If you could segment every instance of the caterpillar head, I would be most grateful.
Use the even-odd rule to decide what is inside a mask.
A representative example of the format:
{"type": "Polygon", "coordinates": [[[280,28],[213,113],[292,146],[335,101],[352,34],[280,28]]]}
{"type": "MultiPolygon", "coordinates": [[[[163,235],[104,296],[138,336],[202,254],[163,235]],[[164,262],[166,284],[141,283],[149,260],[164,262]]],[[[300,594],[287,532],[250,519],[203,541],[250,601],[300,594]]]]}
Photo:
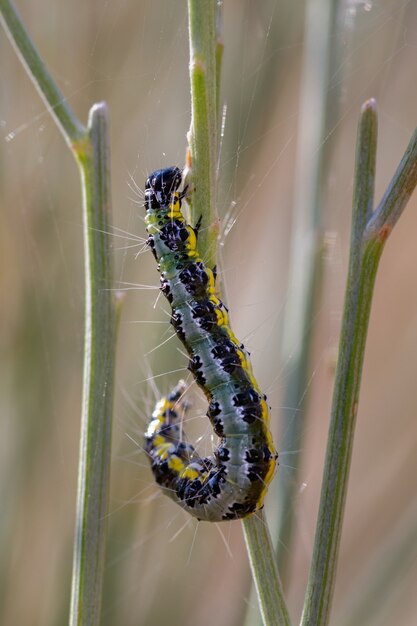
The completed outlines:
{"type": "Polygon", "coordinates": [[[182,178],[182,171],[177,167],[173,166],[173,167],[157,170],[152,173],[148,178],[145,185],[145,205],[147,210],[153,209],[154,210],[159,208],[168,206],[171,202],[172,194],[177,191],[181,184],[182,178]]]}

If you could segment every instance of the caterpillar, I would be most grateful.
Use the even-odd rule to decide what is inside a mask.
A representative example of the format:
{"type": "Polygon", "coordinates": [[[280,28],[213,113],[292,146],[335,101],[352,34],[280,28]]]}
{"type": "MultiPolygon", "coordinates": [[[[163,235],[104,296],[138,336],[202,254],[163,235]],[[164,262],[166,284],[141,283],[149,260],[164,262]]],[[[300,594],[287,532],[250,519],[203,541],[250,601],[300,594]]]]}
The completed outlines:
{"type": "Polygon", "coordinates": [[[146,180],[145,195],[147,242],[158,264],[162,291],[172,307],[171,322],[190,358],[188,367],[209,402],[207,415],[220,441],[212,455],[201,458],[190,443],[185,442],[180,424],[183,394],[186,385],[182,380],[168,396],[158,402],[151,416],[145,436],[145,448],[156,481],[167,495],[198,520],[215,522],[243,518],[262,508],[265,495],[275,472],[278,457],[269,428],[269,412],[266,396],[262,394],[254,377],[248,353],[235,336],[229,325],[227,309],[216,294],[215,275],[204,263],[197,249],[198,230],[186,223],[181,211],[184,194],[179,191],[182,181],[182,172],[177,166],[154,171],[146,180]]]}

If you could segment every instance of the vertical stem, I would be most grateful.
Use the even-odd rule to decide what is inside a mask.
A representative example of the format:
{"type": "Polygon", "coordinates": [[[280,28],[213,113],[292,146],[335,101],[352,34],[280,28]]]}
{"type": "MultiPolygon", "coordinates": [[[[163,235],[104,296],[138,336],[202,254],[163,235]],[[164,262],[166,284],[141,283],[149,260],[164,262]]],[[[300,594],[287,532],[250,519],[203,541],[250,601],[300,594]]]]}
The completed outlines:
{"type": "Polygon", "coordinates": [[[262,510],[255,514],[242,520],[244,535],[260,609],[262,620],[264,626],[290,626],[290,620],[282,590],[272,543],[263,511],[262,510]]]}
{"type": "Polygon", "coordinates": [[[110,204],[110,161],[108,116],[106,104],[102,103],[92,107],[89,118],[88,137],[83,148],[77,150],[83,185],[83,215],[84,227],[86,292],[84,372],[79,472],[70,626],[97,626],[100,620],[101,594],[104,568],[105,524],[108,503],[114,359],[115,321],[114,306],[111,289],[111,257],[108,237],[110,204]]]}
{"type": "Polygon", "coordinates": [[[105,524],[108,501],[115,342],[115,316],[112,292],[112,257],[108,237],[111,210],[109,129],[107,106],[103,103],[95,105],[91,108],[87,130],[78,120],[58,88],[30,38],[11,0],[0,0],[0,15],[7,34],[25,68],[74,154],[79,165],[82,182],[85,265],[85,340],[82,417],[77,509],[70,624],[74,626],[96,626],[99,622],[104,564],[105,524]]]}
{"type": "Polygon", "coordinates": [[[374,188],[376,151],[377,125],[375,102],[370,100],[363,105],[358,134],[354,189],[353,214],[349,268],[335,385],[316,534],[301,626],[324,626],[328,623],[334,587],[353,442],[367,332],[375,279],[380,257],[387,239],[417,184],[417,128],[388,188],[376,210],[372,212],[374,188]]]}
{"type": "Polygon", "coordinates": [[[375,172],[377,124],[375,101],[369,100],[363,107],[358,130],[350,258],[335,385],[316,534],[301,626],[323,626],[328,623],[333,593],[352,449],[367,331],[375,278],[383,244],[380,240],[364,243],[363,235],[372,209],[373,201],[375,172]]]}
{"type": "Polygon", "coordinates": [[[201,226],[199,232],[199,251],[208,265],[213,268],[216,264],[216,248],[218,232],[218,224],[216,208],[218,133],[217,105],[218,101],[217,91],[220,73],[221,50],[217,47],[216,28],[216,2],[212,0],[188,0],[190,48],[190,71],[192,115],[189,141],[191,156],[193,191],[191,201],[191,211],[192,223],[196,224],[201,218],[201,226]]]}
{"type": "MultiPolygon", "coordinates": [[[[193,192],[191,198],[191,216],[194,224],[201,219],[198,244],[200,253],[212,269],[216,264],[216,248],[218,232],[218,222],[215,203],[217,188],[218,119],[220,71],[223,48],[217,40],[216,15],[216,2],[212,0],[189,0],[190,68],[192,118],[189,139],[191,158],[193,192]]],[[[275,561],[268,530],[263,516],[253,515],[243,521],[243,528],[262,613],[266,625],[288,626],[289,620],[282,594],[275,561]]]]}

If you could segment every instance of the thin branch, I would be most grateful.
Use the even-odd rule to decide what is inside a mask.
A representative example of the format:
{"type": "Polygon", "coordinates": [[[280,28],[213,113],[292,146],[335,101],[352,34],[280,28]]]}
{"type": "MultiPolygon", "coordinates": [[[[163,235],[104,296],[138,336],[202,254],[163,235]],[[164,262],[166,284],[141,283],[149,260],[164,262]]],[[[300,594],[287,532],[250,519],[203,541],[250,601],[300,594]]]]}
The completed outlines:
{"type": "Polygon", "coordinates": [[[110,161],[108,116],[106,104],[93,105],[90,114],[88,128],[91,150],[78,153],[83,182],[83,200],[86,294],[84,366],[82,414],[76,522],[70,626],[94,626],[100,623],[101,597],[104,569],[106,520],[109,486],[111,431],[113,396],[115,329],[115,316],[113,295],[111,291],[112,278],[109,233],[110,193],[110,161]]]}
{"type": "Polygon", "coordinates": [[[354,190],[353,215],[349,268],[335,385],[316,534],[303,614],[301,622],[302,626],[324,626],[328,623],[334,587],[351,458],[368,324],[377,269],[386,239],[417,183],[417,155],[415,135],[411,141],[406,153],[378,209],[372,214],[375,172],[377,122],[375,102],[369,99],[363,106],[358,132],[354,190]],[[403,186],[407,189],[407,194],[403,193],[403,186]]]}
{"type": "Polygon", "coordinates": [[[108,111],[104,103],[94,105],[91,110],[87,129],[78,121],[52,78],[23,25],[15,8],[9,0],[0,0],[0,12],[3,26],[19,57],[74,154],[80,169],[82,187],[85,264],[85,337],[82,417],[73,576],[70,624],[74,626],[98,626],[100,618],[101,596],[104,567],[105,530],[109,485],[111,429],[115,350],[115,310],[112,289],[112,257],[109,239],[111,206],[110,191],[110,160],[108,111]]]}
{"type": "Polygon", "coordinates": [[[386,239],[389,234],[401,215],[415,187],[415,179],[417,175],[417,128],[414,132],[403,157],[379,205],[367,227],[366,237],[369,238],[375,237],[382,233],[386,239]]]}
{"type": "Polygon", "coordinates": [[[201,226],[199,232],[199,251],[208,266],[213,268],[216,264],[216,249],[218,233],[218,222],[216,209],[218,137],[218,98],[217,91],[220,80],[221,48],[217,41],[216,16],[216,3],[212,0],[188,0],[189,18],[191,102],[192,116],[189,137],[193,192],[190,200],[192,223],[197,223],[201,218],[201,226]]]}
{"type": "Polygon", "coordinates": [[[290,620],[283,593],[272,543],[263,511],[257,513],[242,520],[244,535],[261,614],[264,626],[290,626],[290,620]]]}
{"type": "MultiPolygon", "coordinates": [[[[202,219],[198,243],[200,252],[209,267],[216,266],[216,252],[218,232],[218,221],[215,203],[217,187],[218,141],[219,92],[222,46],[218,41],[219,21],[216,26],[216,13],[218,9],[215,0],[189,0],[190,69],[192,117],[189,139],[191,155],[191,179],[193,190],[190,198],[192,223],[202,219]]],[[[253,515],[242,521],[252,572],[254,577],[261,609],[265,625],[288,626],[289,620],[282,594],[274,555],[268,530],[263,515],[253,515]]]]}

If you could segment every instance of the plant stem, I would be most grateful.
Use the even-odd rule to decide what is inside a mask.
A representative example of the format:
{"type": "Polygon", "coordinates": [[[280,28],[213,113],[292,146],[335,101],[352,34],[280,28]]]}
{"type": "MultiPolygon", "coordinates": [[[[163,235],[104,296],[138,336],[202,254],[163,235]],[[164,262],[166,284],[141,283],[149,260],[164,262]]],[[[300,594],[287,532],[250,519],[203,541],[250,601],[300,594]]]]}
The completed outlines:
{"type": "Polygon", "coordinates": [[[87,129],[79,122],[53,80],[24,27],[16,10],[10,0],[0,0],[0,11],[3,25],[24,66],[73,152],[80,169],[82,185],[85,265],[85,331],[82,417],[74,557],[70,625],[75,626],[95,626],[99,624],[104,566],[105,524],[108,500],[115,341],[115,313],[112,292],[112,259],[108,236],[111,211],[109,129],[107,108],[104,102],[91,107],[87,129]]]}
{"type": "Polygon", "coordinates": [[[416,158],[417,148],[417,128],[416,128],[403,157],[377,209],[367,225],[366,238],[370,238],[380,236],[387,237],[398,220],[404,209],[415,187],[415,181],[417,174],[417,162],[416,158]]]}
{"type": "Polygon", "coordinates": [[[358,132],[354,188],[353,216],[349,268],[342,325],[335,385],[316,534],[303,614],[301,622],[302,626],[323,626],[328,623],[334,586],[351,457],[367,331],[377,267],[386,240],[417,182],[417,143],[414,135],[384,198],[376,211],[372,214],[375,172],[377,124],[375,101],[369,100],[363,105],[358,132]]]}
{"type": "Polygon", "coordinates": [[[283,594],[273,547],[265,517],[262,510],[242,520],[244,535],[254,582],[256,590],[262,619],[264,626],[290,626],[290,620],[283,594]]]}
{"type": "MultiPolygon", "coordinates": [[[[190,68],[192,117],[189,137],[193,192],[190,200],[192,223],[202,220],[198,236],[199,252],[211,268],[216,267],[216,252],[218,232],[218,222],[215,203],[217,189],[218,125],[219,91],[221,63],[223,47],[217,40],[218,23],[216,29],[216,2],[212,0],[189,0],[190,68]]],[[[252,571],[265,624],[288,626],[289,620],[282,594],[273,551],[269,534],[263,515],[253,515],[242,521],[252,571]]]]}
{"type": "Polygon", "coordinates": [[[216,249],[218,233],[218,222],[216,208],[218,138],[218,97],[217,92],[220,79],[221,47],[217,44],[216,27],[216,2],[212,0],[188,0],[190,48],[190,72],[192,117],[189,138],[192,173],[191,221],[194,225],[201,219],[199,234],[199,251],[209,267],[213,268],[216,264],[216,249]]]}
{"type": "Polygon", "coordinates": [[[83,183],[83,202],[85,254],[86,296],[85,358],[84,365],[82,414],[75,541],[70,626],[91,626],[99,624],[104,563],[105,535],[109,485],[111,430],[113,398],[115,324],[114,304],[111,289],[111,257],[108,236],[109,228],[108,219],[110,207],[110,170],[109,132],[107,108],[103,103],[93,106],[90,112],[88,130],[90,143],[86,149],[77,152],[83,183]]]}
{"type": "Polygon", "coordinates": [[[373,282],[380,254],[369,255],[364,253],[362,241],[369,213],[372,209],[375,172],[377,121],[374,104],[371,100],[363,108],[358,130],[350,258],[334,394],[320,505],[313,556],[306,596],[306,601],[302,621],[303,625],[317,626],[327,623],[333,591],[351,454],[366,336],[373,289],[373,282]]]}

